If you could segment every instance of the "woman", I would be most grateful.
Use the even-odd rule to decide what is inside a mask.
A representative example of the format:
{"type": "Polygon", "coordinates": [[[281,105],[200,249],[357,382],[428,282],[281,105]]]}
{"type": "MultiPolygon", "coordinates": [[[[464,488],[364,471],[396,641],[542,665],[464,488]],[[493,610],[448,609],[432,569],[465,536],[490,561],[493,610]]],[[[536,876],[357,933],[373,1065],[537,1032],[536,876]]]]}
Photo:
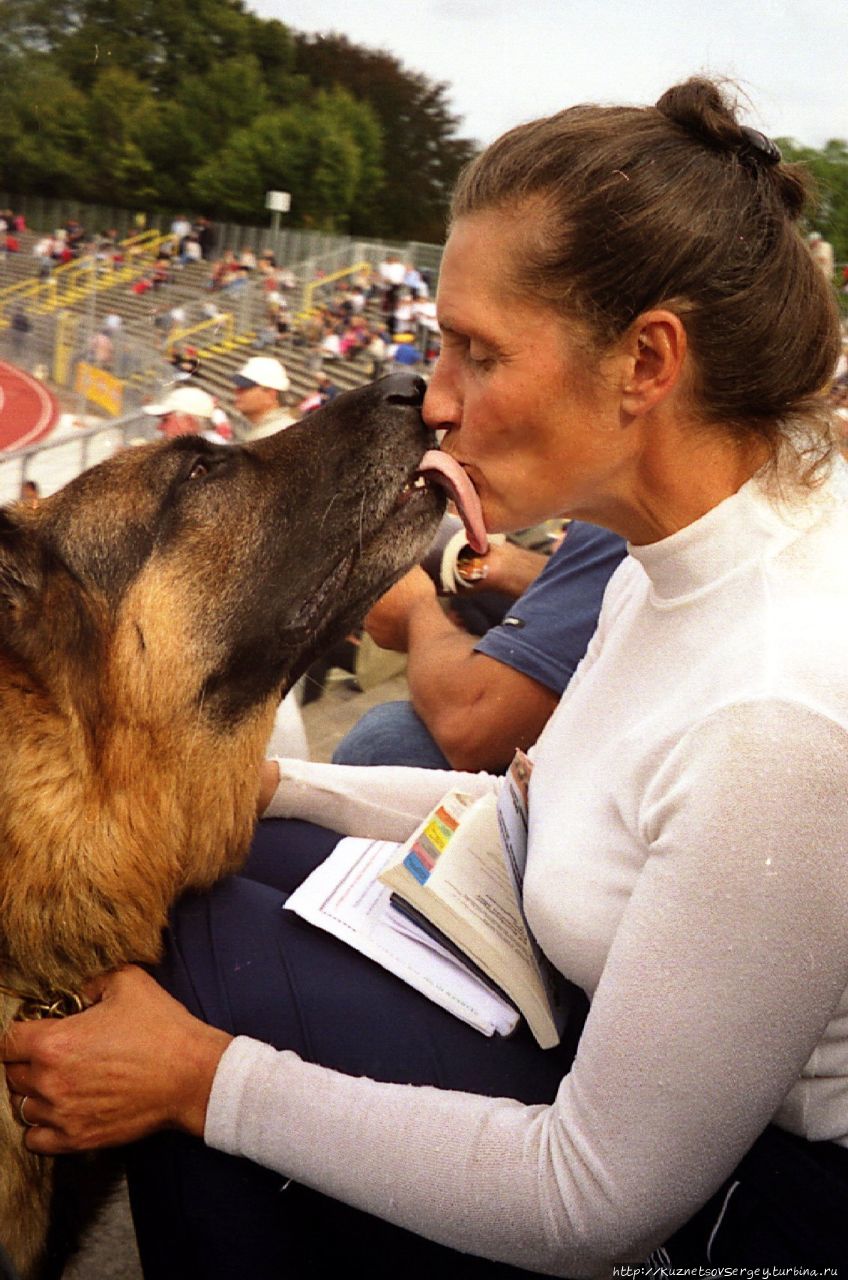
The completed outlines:
{"type": "MultiPolygon", "coordinates": [[[[554,1275],[593,1275],[651,1255],[676,1264],[833,1264],[848,1259],[843,1215],[848,1182],[848,870],[848,685],[841,643],[848,606],[846,472],[834,455],[821,390],[837,357],[838,328],[832,301],[797,232],[804,185],[764,136],[740,126],[714,85],[692,80],[645,109],[579,107],[510,132],[473,163],[460,182],[438,290],[442,349],[423,412],[476,484],[489,530],[511,529],[561,514],[599,523],[629,539],[631,553],[612,580],[590,650],[534,750],[525,912],[548,958],[592,999],[574,1062],[491,1041],[417,1043],[409,1065],[386,1064],[390,1041],[412,1036],[416,1015],[367,1024],[367,1001],[331,989],[354,962],[319,943],[324,975],[298,1004],[305,941],[291,926],[279,946],[293,992],[257,991],[257,981],[201,972],[203,938],[220,947],[233,886],[182,907],[165,976],[180,998],[251,1040],[197,1022],[137,970],[104,979],[100,1004],[60,1028],[23,1028],[5,1052],[16,1105],[26,1095],[27,1145],[42,1152],[130,1139],[168,1125],[188,1132],[142,1143],[136,1186],[167,1178],[164,1150],[183,1162],[184,1230],[204,1200],[226,1218],[237,1179],[214,1181],[225,1151],[278,1171],[297,1184],[265,1207],[294,1237],[299,1213],[320,1233],[334,1220],[344,1248],[416,1270],[408,1235],[389,1245],[363,1214],[328,1216],[335,1200],[466,1253],[554,1275]],[[339,1053],[319,1036],[349,1013],[354,1043],[339,1053]],[[561,1083],[541,1078],[552,1061],[561,1083]],[[508,1065],[489,1073],[492,1054],[508,1065]]],[[[402,839],[457,775],[284,763],[271,763],[263,787],[269,815],[305,818],[345,832],[402,839]]],[[[480,793],[497,782],[463,774],[463,787],[480,793]]],[[[476,1274],[467,1258],[454,1274],[476,1274]]]]}

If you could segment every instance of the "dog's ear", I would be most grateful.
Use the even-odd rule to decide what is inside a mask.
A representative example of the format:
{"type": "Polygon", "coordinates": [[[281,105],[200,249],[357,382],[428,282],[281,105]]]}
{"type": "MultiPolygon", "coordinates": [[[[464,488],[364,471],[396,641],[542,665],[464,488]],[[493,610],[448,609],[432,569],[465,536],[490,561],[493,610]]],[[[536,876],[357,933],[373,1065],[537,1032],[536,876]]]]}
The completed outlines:
{"type": "Polygon", "coordinates": [[[44,549],[38,536],[32,529],[18,522],[8,511],[0,509],[0,621],[4,624],[31,608],[38,599],[43,588],[44,578],[44,549]]]}

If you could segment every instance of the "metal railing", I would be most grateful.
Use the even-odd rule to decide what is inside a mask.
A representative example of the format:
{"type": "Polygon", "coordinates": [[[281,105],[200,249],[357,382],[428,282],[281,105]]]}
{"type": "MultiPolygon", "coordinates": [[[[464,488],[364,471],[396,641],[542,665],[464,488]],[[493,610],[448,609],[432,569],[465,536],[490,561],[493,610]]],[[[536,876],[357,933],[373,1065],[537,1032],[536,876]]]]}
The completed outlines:
{"type": "Polygon", "coordinates": [[[301,306],[296,318],[301,319],[313,314],[317,309],[315,295],[322,289],[335,284],[346,277],[364,274],[368,277],[372,269],[372,263],[363,260],[340,268],[327,274],[323,274],[306,282],[303,287],[301,306]]]}
{"type": "Polygon", "coordinates": [[[70,433],[47,443],[0,454],[0,505],[19,499],[23,481],[35,481],[41,497],[49,496],[85,470],[137,440],[155,439],[155,421],[137,411],[96,427],[70,427],[70,433]]]}

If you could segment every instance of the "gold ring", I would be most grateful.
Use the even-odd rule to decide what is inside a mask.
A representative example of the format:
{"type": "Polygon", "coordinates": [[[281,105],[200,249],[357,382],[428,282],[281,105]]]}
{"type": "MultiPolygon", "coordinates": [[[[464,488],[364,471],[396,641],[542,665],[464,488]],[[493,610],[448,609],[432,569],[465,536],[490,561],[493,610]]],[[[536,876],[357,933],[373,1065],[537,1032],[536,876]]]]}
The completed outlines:
{"type": "Polygon", "coordinates": [[[18,1105],[18,1111],[20,1119],[23,1125],[28,1128],[33,1127],[37,1127],[35,1123],[28,1120],[25,1113],[25,1105],[29,1099],[29,1095],[23,1095],[18,1105]]]}

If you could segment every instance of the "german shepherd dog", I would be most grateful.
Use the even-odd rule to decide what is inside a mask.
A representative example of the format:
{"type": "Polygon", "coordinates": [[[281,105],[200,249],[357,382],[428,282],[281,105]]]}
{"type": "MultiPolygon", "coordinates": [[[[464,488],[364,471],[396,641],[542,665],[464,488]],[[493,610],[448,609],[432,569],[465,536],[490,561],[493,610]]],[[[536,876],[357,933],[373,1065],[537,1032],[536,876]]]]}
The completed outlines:
{"type": "MultiPolygon", "coordinates": [[[[248,446],[215,446],[193,436],[127,449],[77,478],[33,510],[17,504],[0,513],[0,840],[0,1032],[16,1017],[74,1011],[86,980],[128,961],[156,962],[170,906],[184,890],[202,888],[239,868],[249,846],[257,802],[258,770],[280,698],[324,647],[348,632],[372,603],[428,546],[445,506],[444,491],[418,474],[422,456],[435,443],[419,416],[423,383],[398,374],[344,395],[292,428],[248,446]]],[[[0,1242],[24,1275],[38,1275],[50,1210],[52,1161],[28,1153],[0,1077],[0,1242]]]]}

